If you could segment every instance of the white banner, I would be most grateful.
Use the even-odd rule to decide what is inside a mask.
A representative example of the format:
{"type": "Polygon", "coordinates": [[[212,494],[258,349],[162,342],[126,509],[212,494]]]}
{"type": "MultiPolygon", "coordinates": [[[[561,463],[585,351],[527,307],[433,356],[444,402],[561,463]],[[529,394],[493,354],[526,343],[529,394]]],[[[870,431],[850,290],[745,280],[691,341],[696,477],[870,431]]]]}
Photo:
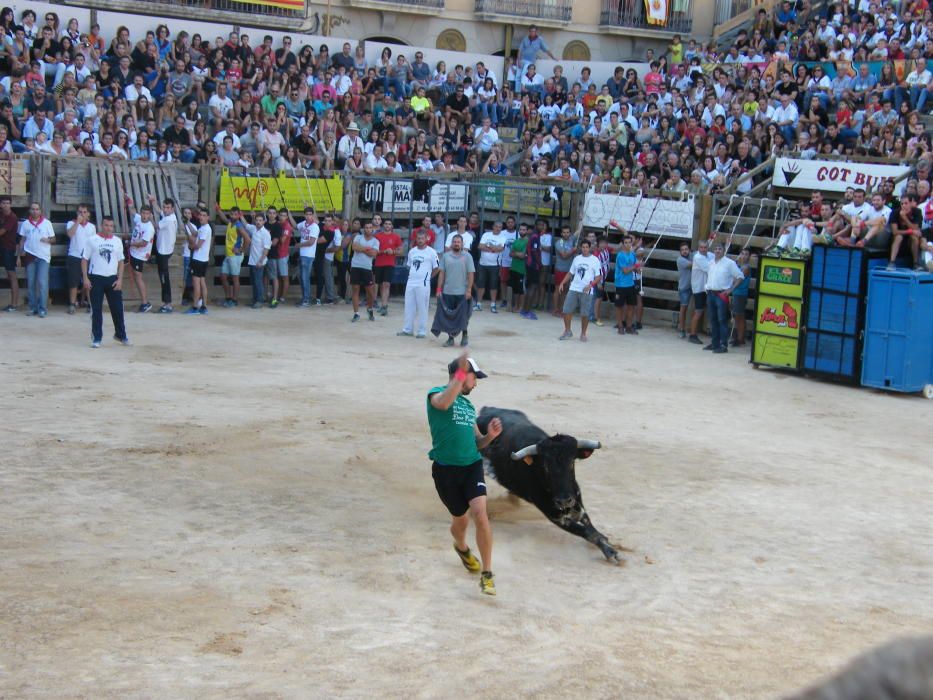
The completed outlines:
{"type": "Polygon", "coordinates": [[[646,12],[646,17],[648,24],[655,25],[666,26],[668,19],[668,0],[644,0],[646,12]]]}
{"type": "MultiPolygon", "coordinates": [[[[910,171],[910,166],[836,161],[793,159],[795,158],[777,158],[772,181],[772,187],[835,192],[845,192],[846,188],[864,189],[868,194],[878,189],[883,181],[891,180],[910,171]]],[[[905,179],[895,185],[895,194],[901,196],[906,184],[905,179]]]]}
{"type": "Polygon", "coordinates": [[[360,184],[360,205],[363,210],[392,213],[462,212],[467,210],[468,187],[463,184],[438,182],[424,178],[419,178],[412,180],[363,180],[360,184]]]}
{"type": "Polygon", "coordinates": [[[609,225],[609,221],[613,219],[627,230],[635,232],[692,239],[695,203],[692,196],[683,201],[633,196],[619,196],[612,194],[598,194],[590,192],[586,194],[583,217],[585,227],[602,228],[609,225]]]}

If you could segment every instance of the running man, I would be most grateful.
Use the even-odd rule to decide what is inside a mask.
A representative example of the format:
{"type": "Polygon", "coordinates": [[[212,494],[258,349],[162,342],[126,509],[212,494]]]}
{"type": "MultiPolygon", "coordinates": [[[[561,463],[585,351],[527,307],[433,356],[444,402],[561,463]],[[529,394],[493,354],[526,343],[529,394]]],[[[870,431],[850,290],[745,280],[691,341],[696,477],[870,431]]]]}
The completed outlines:
{"type": "Polygon", "coordinates": [[[476,409],[467,397],[475,387],[477,380],[487,377],[474,360],[465,353],[448,365],[449,381],[448,386],[438,386],[429,390],[427,397],[427,416],[432,438],[432,448],[428,456],[433,460],[432,474],[438,495],[452,516],[450,531],[454,541],[454,548],[466,569],[472,573],[481,573],[479,590],[488,595],[496,595],[492,564],[492,533],[486,510],[487,497],[482,458],[480,452],[502,433],[502,425],[498,419],[492,419],[484,436],[476,426],[476,409]],[[481,562],[476,558],[467,545],[466,534],[470,519],[473,519],[481,562]]]}

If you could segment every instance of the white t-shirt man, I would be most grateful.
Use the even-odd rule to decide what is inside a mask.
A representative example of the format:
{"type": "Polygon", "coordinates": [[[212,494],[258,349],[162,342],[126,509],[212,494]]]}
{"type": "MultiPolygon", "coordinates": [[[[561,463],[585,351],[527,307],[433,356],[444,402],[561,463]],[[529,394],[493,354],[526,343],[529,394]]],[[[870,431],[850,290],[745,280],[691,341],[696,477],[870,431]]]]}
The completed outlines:
{"type": "MultiPolygon", "coordinates": [[[[506,237],[503,231],[496,233],[493,231],[485,231],[480,240],[480,246],[487,245],[497,247],[502,247],[505,245],[506,237]]],[[[485,250],[480,252],[479,265],[485,267],[499,267],[501,252],[490,252],[485,250]]]]}
{"type": "Polygon", "coordinates": [[[202,262],[207,262],[210,260],[213,234],[210,224],[205,224],[197,229],[197,240],[201,242],[200,247],[193,251],[192,260],[202,262]]]}
{"type": "Polygon", "coordinates": [[[320,235],[320,226],[315,222],[300,221],[297,226],[296,231],[299,242],[299,253],[300,257],[314,259],[317,247],[316,242],[320,235]],[[310,245],[300,245],[310,243],[310,245]]]}
{"type": "Polygon", "coordinates": [[[334,237],[327,249],[325,249],[325,260],[332,262],[334,261],[336,253],[341,247],[343,235],[339,228],[334,228],[334,237]]]}
{"type": "Polygon", "coordinates": [[[570,292],[585,292],[590,288],[593,281],[601,275],[601,265],[598,257],[591,254],[584,255],[580,254],[574,258],[569,271],[572,277],[569,287],[570,292]]]}
{"type": "Polygon", "coordinates": [[[694,255],[691,271],[691,289],[694,294],[705,293],[709,269],[715,258],[712,252],[702,253],[698,250],[694,255]]]}
{"type": "Polygon", "coordinates": [[[406,287],[424,287],[430,289],[430,284],[433,271],[439,266],[439,261],[437,253],[433,248],[426,246],[423,249],[416,246],[409,250],[406,263],[409,271],[406,287]]]}
{"type": "MultiPolygon", "coordinates": [[[[96,227],[91,221],[84,224],[78,224],[74,233],[70,240],[67,255],[70,257],[79,258],[83,257],[85,246],[89,238],[96,234],[96,227]]],[[[66,231],[70,230],[76,223],[75,219],[66,223],[66,231]]]]}
{"type": "Polygon", "coordinates": [[[88,263],[88,275],[107,277],[117,276],[119,264],[124,260],[122,240],[113,235],[106,237],[100,235],[96,232],[86,241],[82,256],[88,263]]]}
{"type": "Polygon", "coordinates": [[[23,251],[47,262],[51,262],[51,243],[41,239],[54,239],[55,234],[51,222],[41,216],[36,222],[26,218],[20,225],[19,234],[24,240],[23,251]]]}
{"type": "Polygon", "coordinates": [[[157,254],[164,256],[170,255],[174,253],[177,238],[178,220],[176,214],[166,216],[161,216],[158,223],[158,229],[156,237],[156,250],[157,254]]]}
{"type": "Polygon", "coordinates": [[[232,112],[234,107],[231,98],[227,96],[221,97],[216,93],[209,98],[209,108],[216,109],[219,115],[222,119],[226,119],[229,113],[232,112]]]}
{"type": "Polygon", "coordinates": [[[474,240],[474,234],[468,230],[461,233],[461,232],[455,230],[449,233],[445,241],[445,250],[451,249],[454,235],[460,235],[462,238],[463,251],[470,251],[474,240]]]}
{"type": "Polygon", "coordinates": [[[133,216],[133,227],[131,235],[130,256],[135,259],[145,261],[149,259],[151,255],[152,246],[155,234],[155,227],[151,221],[143,222],[140,215],[138,213],[133,216]],[[133,245],[142,242],[146,242],[144,246],[133,245]]]}
{"type": "Polygon", "coordinates": [[[264,225],[258,229],[252,225],[248,225],[247,230],[249,231],[251,240],[249,252],[248,265],[254,267],[261,267],[265,264],[267,255],[271,247],[271,235],[264,225]]]}
{"type": "Polygon", "coordinates": [[[513,230],[503,229],[502,233],[503,237],[503,250],[500,254],[500,266],[506,269],[510,269],[511,265],[511,258],[510,253],[512,245],[517,236],[517,231],[513,230]]]}
{"type": "Polygon", "coordinates": [[[849,220],[857,216],[860,220],[864,221],[868,219],[868,213],[872,208],[868,202],[864,202],[860,205],[856,205],[853,201],[841,207],[841,213],[849,220]]]}
{"type": "Polygon", "coordinates": [[[547,231],[540,235],[540,246],[542,267],[547,268],[551,265],[552,255],[551,253],[553,245],[553,234],[547,231]]]}

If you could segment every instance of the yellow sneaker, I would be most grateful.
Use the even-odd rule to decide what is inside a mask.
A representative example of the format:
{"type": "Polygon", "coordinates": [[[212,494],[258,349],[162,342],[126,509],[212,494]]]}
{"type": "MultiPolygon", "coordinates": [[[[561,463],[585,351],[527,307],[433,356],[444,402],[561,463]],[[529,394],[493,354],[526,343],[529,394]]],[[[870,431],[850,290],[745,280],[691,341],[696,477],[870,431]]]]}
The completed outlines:
{"type": "Polygon", "coordinates": [[[481,569],[481,564],[469,548],[463,552],[458,549],[454,543],[454,549],[466,569],[472,573],[478,573],[481,569]]]}
{"type": "Polygon", "coordinates": [[[483,594],[494,596],[496,595],[496,591],[493,573],[487,571],[482,573],[480,580],[480,589],[483,594]]]}

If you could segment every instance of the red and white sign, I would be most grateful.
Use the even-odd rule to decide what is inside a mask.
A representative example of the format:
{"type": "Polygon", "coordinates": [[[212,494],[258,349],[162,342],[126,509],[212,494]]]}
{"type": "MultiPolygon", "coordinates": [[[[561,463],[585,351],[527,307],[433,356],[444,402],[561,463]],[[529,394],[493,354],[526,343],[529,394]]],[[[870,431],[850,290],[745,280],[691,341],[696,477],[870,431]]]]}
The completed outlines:
{"type": "MultiPolygon", "coordinates": [[[[867,194],[877,190],[885,180],[892,180],[909,172],[910,167],[905,165],[891,165],[837,161],[809,160],[777,157],[772,182],[772,187],[837,192],[845,192],[846,188],[864,189],[867,194]]],[[[895,194],[901,196],[906,184],[906,179],[895,184],[895,194]]]]}

